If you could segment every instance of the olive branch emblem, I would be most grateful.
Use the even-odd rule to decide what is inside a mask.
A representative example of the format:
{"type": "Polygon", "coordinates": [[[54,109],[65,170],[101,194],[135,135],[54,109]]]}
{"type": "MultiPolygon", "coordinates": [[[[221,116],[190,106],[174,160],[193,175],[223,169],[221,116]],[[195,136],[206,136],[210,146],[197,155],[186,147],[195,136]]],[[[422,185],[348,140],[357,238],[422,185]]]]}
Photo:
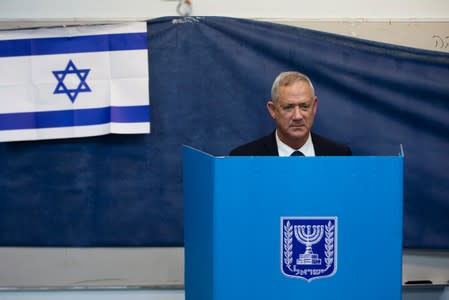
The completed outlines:
{"type": "Polygon", "coordinates": [[[325,225],[325,254],[326,258],[325,259],[326,267],[325,271],[326,271],[332,266],[334,255],[334,233],[335,225],[334,225],[329,221],[327,225],[325,225]]]}
{"type": "Polygon", "coordinates": [[[293,272],[291,265],[293,261],[292,254],[293,254],[292,249],[293,247],[292,243],[293,239],[293,226],[291,225],[289,221],[288,220],[285,226],[284,224],[284,243],[283,248],[284,258],[284,262],[288,269],[293,272]]]}

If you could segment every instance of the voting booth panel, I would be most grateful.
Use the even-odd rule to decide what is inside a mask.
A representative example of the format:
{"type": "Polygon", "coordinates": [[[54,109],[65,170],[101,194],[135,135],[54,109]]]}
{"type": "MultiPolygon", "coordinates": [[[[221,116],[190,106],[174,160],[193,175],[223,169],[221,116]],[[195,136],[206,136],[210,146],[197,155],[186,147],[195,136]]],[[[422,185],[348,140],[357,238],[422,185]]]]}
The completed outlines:
{"type": "Polygon", "coordinates": [[[188,147],[183,148],[185,211],[185,287],[187,300],[262,299],[282,299],[300,295],[306,299],[355,299],[357,294],[365,299],[401,299],[402,213],[403,181],[403,157],[215,157],[188,147]],[[373,289],[373,283],[379,288],[373,289]]]}

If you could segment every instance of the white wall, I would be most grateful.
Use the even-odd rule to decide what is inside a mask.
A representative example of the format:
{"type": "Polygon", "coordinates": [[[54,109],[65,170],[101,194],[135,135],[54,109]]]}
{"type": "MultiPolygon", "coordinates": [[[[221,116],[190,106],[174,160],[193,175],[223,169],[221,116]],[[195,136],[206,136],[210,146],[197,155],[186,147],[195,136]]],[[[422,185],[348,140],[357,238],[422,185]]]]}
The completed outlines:
{"type": "MultiPolygon", "coordinates": [[[[219,16],[227,16],[243,18],[309,18],[316,19],[329,18],[334,19],[351,18],[374,19],[442,19],[447,20],[449,16],[449,0],[377,0],[373,1],[363,0],[341,0],[337,1],[327,0],[302,1],[298,0],[261,0],[257,1],[227,0],[192,0],[193,15],[204,16],[212,15],[219,16]]],[[[74,20],[85,19],[142,19],[176,15],[177,0],[129,0],[125,1],[113,0],[17,0],[0,0],[0,20],[15,20],[70,19],[74,20]]]]}
{"type": "Polygon", "coordinates": [[[57,291],[45,290],[13,291],[0,291],[0,300],[184,300],[184,290],[159,290],[137,289],[132,290],[118,289],[109,289],[107,290],[61,290],[57,291]]]}

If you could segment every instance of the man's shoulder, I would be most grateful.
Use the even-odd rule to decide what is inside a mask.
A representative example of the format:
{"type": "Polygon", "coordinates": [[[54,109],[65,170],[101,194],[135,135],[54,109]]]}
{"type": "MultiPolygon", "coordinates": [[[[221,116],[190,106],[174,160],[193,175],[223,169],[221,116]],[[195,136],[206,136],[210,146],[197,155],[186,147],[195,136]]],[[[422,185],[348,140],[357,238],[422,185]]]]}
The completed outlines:
{"type": "Polygon", "coordinates": [[[232,150],[231,149],[230,155],[233,156],[274,156],[278,155],[277,152],[277,147],[274,133],[272,133],[257,139],[245,144],[239,146],[232,150]]]}
{"type": "Polygon", "coordinates": [[[312,140],[314,147],[316,156],[351,156],[352,152],[350,148],[344,144],[338,143],[325,137],[319,135],[312,132],[312,140]]]}

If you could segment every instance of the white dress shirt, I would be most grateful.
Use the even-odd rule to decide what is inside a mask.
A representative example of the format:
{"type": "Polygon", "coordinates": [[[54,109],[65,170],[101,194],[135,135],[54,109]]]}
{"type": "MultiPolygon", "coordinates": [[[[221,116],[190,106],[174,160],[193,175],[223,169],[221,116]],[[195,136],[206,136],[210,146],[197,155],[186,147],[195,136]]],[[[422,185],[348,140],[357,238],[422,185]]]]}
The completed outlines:
{"type": "Polygon", "coordinates": [[[298,151],[302,152],[305,156],[315,156],[315,152],[310,133],[306,142],[302,147],[298,149],[294,149],[282,142],[278,136],[277,130],[276,132],[276,139],[279,156],[290,156],[294,151],[298,151]]]}

